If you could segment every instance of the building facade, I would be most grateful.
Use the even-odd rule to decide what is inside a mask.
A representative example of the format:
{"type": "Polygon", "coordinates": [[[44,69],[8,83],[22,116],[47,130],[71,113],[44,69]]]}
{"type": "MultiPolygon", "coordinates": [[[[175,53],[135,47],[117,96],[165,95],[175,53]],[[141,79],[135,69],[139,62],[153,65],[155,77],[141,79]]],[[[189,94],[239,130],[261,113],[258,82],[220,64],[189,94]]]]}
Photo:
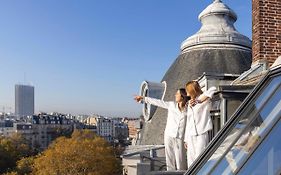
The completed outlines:
{"type": "Polygon", "coordinates": [[[15,134],[19,134],[23,136],[30,144],[33,149],[40,151],[44,150],[50,145],[52,141],[61,136],[70,136],[76,127],[76,121],[67,118],[63,115],[38,114],[40,115],[34,115],[26,117],[26,121],[22,120],[18,121],[14,120],[5,120],[0,122],[0,136],[9,137],[15,134]]]}
{"type": "Polygon", "coordinates": [[[15,115],[19,117],[21,117],[30,116],[34,114],[34,88],[33,86],[25,85],[15,85],[15,115]]]}

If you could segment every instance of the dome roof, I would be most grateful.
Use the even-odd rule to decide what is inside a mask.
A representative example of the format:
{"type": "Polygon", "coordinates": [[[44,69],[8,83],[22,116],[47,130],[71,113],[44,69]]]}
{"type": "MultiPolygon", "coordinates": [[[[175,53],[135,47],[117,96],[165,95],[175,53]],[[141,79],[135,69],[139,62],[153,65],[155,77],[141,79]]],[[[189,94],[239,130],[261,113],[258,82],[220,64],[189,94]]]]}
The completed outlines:
{"type": "Polygon", "coordinates": [[[199,45],[205,44],[223,44],[236,45],[242,47],[251,48],[252,44],[251,40],[247,37],[241,34],[235,29],[234,24],[237,19],[237,14],[220,0],[216,0],[200,13],[199,18],[202,24],[202,26],[198,32],[184,41],[181,46],[181,51],[184,52],[194,48],[199,45]]]}
{"type": "MultiPolygon", "coordinates": [[[[251,51],[240,49],[197,49],[181,54],[177,58],[167,71],[163,78],[161,82],[166,81],[166,91],[164,99],[166,101],[173,101],[176,89],[185,87],[185,84],[189,81],[196,79],[204,73],[217,73],[236,74],[240,74],[245,71],[249,69],[251,65],[251,51]]],[[[145,122],[142,132],[141,144],[146,145],[163,144],[164,130],[166,125],[167,109],[157,108],[150,121],[151,122],[145,122]]]]}

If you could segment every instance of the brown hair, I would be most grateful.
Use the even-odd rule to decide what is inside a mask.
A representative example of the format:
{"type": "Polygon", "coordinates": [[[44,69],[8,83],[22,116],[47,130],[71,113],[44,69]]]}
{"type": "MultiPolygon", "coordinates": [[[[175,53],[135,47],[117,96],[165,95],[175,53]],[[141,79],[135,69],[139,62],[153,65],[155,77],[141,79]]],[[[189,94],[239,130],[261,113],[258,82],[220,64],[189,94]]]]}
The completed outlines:
{"type": "Polygon", "coordinates": [[[184,88],[181,88],[177,90],[179,91],[181,96],[183,100],[181,106],[180,105],[181,110],[185,107],[188,100],[189,100],[185,89],[184,88]]]}
{"type": "Polygon", "coordinates": [[[186,92],[188,92],[192,100],[193,99],[194,99],[203,93],[200,86],[198,82],[193,80],[194,81],[190,81],[186,83],[186,92]]]}

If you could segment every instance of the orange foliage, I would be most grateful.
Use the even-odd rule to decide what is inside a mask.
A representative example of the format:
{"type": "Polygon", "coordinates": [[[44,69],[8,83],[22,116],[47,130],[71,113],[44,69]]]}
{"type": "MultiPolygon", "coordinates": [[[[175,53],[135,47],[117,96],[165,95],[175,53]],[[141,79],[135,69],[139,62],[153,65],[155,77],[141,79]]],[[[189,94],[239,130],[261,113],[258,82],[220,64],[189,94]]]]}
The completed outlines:
{"type": "Polygon", "coordinates": [[[98,175],[112,175],[117,174],[120,170],[120,164],[117,158],[115,157],[113,148],[103,139],[97,136],[93,132],[86,130],[81,131],[74,131],[71,138],[61,137],[55,140],[51,146],[37,157],[34,161],[34,174],[43,175],[55,174],[60,175],[98,175]]]}

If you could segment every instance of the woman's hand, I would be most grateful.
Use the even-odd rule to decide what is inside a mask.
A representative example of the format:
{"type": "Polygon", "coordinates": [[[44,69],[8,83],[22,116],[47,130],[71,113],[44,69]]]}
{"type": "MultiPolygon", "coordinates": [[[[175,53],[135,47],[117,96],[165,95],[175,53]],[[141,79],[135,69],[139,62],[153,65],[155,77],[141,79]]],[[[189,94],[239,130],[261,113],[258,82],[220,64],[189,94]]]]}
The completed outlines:
{"type": "Polygon", "coordinates": [[[184,144],[185,149],[189,148],[188,147],[188,145],[185,141],[184,144]]]}
{"type": "Polygon", "coordinates": [[[144,97],[142,96],[134,96],[134,100],[136,100],[138,102],[142,101],[144,97]]]}
{"type": "Polygon", "coordinates": [[[201,103],[201,101],[197,99],[190,99],[189,101],[189,105],[193,107],[194,106],[199,103],[201,103]]]}

